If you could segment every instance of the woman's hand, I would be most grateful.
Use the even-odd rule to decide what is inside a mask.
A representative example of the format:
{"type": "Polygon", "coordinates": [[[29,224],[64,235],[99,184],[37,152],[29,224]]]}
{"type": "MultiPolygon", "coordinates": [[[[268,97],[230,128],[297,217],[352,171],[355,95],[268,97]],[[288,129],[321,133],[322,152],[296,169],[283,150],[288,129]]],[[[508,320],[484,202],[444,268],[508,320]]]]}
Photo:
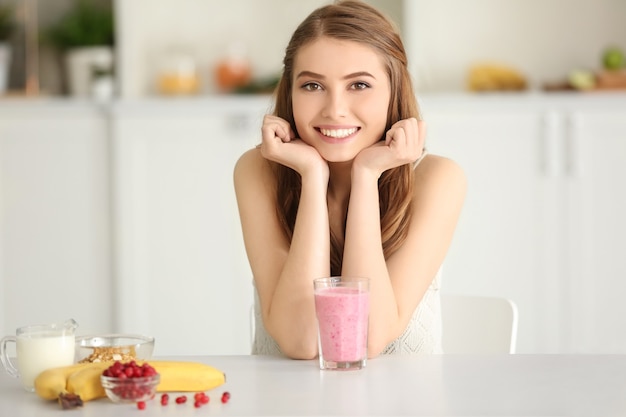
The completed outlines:
{"type": "Polygon", "coordinates": [[[376,173],[377,177],[381,175],[386,170],[409,163],[412,163],[422,156],[425,143],[425,123],[414,118],[397,121],[386,133],[385,141],[378,142],[369,147],[362,150],[357,156],[355,160],[355,166],[368,169],[376,173]]]}
{"type": "Polygon", "coordinates": [[[287,121],[279,117],[271,115],[265,115],[262,127],[262,142],[259,146],[263,157],[293,169],[302,176],[317,169],[320,169],[327,174],[328,172],[328,164],[319,154],[315,148],[296,138],[294,133],[287,121]]]}

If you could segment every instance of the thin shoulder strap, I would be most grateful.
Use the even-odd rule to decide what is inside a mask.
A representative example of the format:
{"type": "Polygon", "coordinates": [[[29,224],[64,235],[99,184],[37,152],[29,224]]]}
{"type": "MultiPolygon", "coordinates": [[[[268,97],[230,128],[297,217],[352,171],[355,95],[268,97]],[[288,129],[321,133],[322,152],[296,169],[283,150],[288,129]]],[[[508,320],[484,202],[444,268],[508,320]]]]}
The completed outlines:
{"type": "Polygon", "coordinates": [[[422,153],[418,159],[412,163],[413,167],[414,170],[428,153],[428,149],[424,147],[422,151],[422,153]]]}

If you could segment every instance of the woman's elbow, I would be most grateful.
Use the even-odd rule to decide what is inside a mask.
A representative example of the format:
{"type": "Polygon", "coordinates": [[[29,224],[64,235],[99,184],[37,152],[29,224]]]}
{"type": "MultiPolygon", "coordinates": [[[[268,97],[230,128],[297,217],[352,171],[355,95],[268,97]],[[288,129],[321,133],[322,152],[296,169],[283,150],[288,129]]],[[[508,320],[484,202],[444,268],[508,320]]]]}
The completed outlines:
{"type": "Polygon", "coordinates": [[[370,359],[375,358],[382,354],[383,350],[386,348],[387,344],[380,343],[380,342],[376,343],[371,341],[368,341],[367,351],[369,360],[370,359]]]}
{"type": "Polygon", "coordinates": [[[303,360],[308,360],[315,359],[318,355],[318,348],[317,343],[304,343],[300,341],[296,340],[289,343],[280,344],[280,348],[284,355],[292,359],[303,360]]]}

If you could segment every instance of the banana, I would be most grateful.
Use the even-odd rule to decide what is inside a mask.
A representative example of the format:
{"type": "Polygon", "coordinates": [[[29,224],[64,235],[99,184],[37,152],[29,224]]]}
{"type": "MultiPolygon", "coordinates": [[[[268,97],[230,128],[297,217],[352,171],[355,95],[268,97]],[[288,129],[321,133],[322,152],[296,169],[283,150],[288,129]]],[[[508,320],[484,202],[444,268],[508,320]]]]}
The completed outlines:
{"type": "Polygon", "coordinates": [[[35,392],[41,397],[48,400],[57,400],[59,395],[67,392],[66,387],[68,377],[73,373],[87,368],[98,367],[102,370],[106,368],[107,363],[81,363],[67,366],[48,369],[40,373],[36,378],[34,382],[35,392]]]}
{"type": "MultiPolygon", "coordinates": [[[[35,384],[37,394],[46,399],[57,399],[60,394],[67,393],[78,395],[83,402],[107,396],[101,384],[100,376],[105,369],[110,366],[112,362],[100,362],[83,364],[49,370],[46,375],[41,374],[35,384]]],[[[223,372],[211,366],[199,362],[183,361],[156,361],[147,361],[160,375],[160,382],[157,388],[157,392],[197,392],[209,390],[225,383],[225,376],[223,372]]]]}
{"type": "Polygon", "coordinates": [[[111,363],[105,363],[105,365],[101,367],[97,366],[80,369],[70,374],[67,379],[66,390],[70,393],[78,395],[83,402],[89,401],[106,396],[106,393],[100,381],[100,377],[105,369],[109,367],[111,363]]]}
{"type": "Polygon", "coordinates": [[[206,391],[218,387],[226,382],[225,374],[221,371],[211,366],[202,363],[189,361],[148,361],[160,375],[160,383],[157,387],[158,392],[174,391],[183,392],[195,392],[206,391]]]}

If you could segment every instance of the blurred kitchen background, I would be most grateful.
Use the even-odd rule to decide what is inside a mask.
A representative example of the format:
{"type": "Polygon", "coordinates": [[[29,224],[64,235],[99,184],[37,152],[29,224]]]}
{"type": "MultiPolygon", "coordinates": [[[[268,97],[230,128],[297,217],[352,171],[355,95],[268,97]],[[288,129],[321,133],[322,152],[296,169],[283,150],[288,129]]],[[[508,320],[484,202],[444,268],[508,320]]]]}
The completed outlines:
{"type": "MultiPolygon", "coordinates": [[[[155,354],[242,354],[249,353],[252,281],[243,246],[232,184],[233,165],[241,153],[258,143],[261,118],[271,107],[271,91],[280,72],[284,49],[297,23],[326,0],[0,0],[0,334],[10,334],[18,326],[73,317],[80,323],[79,334],[121,331],[155,335],[155,354]]],[[[428,148],[459,161],[470,180],[467,201],[443,271],[443,293],[497,295],[514,299],[520,310],[518,353],[626,352],[626,334],[622,331],[626,314],[626,258],[622,255],[626,233],[626,68],[626,0],[367,0],[394,20],[403,34],[422,111],[429,127],[428,148]]]]}
{"type": "MultiPolygon", "coordinates": [[[[9,89],[19,91],[25,89],[27,53],[25,49],[32,31],[37,37],[31,48],[39,79],[41,93],[45,95],[64,95],[70,92],[66,56],[73,48],[89,46],[110,46],[112,51],[116,95],[125,98],[144,97],[177,90],[205,94],[224,92],[217,79],[218,67],[226,61],[240,61],[248,66],[248,76],[243,82],[267,84],[279,74],[284,47],[297,24],[313,9],[326,2],[322,0],[209,1],[205,0],[136,0],[132,1],[84,0],[87,5],[96,4],[85,11],[80,9],[78,0],[0,0],[0,5],[14,6],[15,29],[6,41],[13,49],[9,73],[9,89]],[[173,74],[197,79],[187,80],[193,85],[165,86],[159,83],[173,74]],[[115,19],[109,21],[106,13],[111,13],[115,19]]],[[[467,90],[470,70],[477,65],[488,64],[505,67],[524,80],[526,88],[542,89],[546,86],[563,86],[574,71],[599,71],[602,65],[602,53],[611,46],[626,49],[626,28],[622,22],[626,12],[626,3],[621,0],[551,0],[547,1],[495,0],[371,0],[371,4],[377,6],[396,22],[404,37],[419,92],[467,90]]],[[[102,71],[107,75],[109,58],[104,58],[102,71]]]]}

